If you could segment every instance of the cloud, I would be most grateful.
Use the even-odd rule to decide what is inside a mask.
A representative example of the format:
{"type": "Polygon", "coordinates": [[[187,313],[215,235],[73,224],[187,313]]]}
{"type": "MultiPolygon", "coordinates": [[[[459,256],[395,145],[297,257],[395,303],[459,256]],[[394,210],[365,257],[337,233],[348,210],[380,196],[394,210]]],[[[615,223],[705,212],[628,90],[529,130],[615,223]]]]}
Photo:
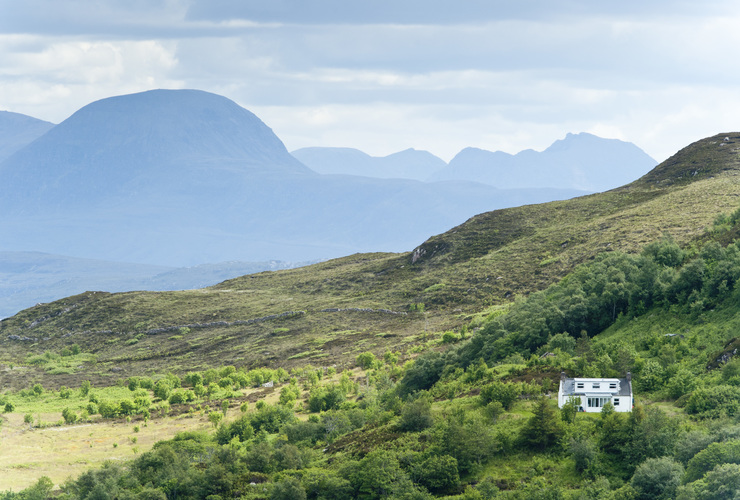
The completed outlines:
{"type": "Polygon", "coordinates": [[[259,114],[293,148],[305,146],[355,146],[377,155],[411,147],[424,148],[448,158],[467,145],[513,152],[530,147],[542,149],[568,132],[599,131],[633,141],[661,160],[687,139],[730,126],[740,107],[735,95],[740,71],[732,62],[732,50],[740,41],[740,6],[735,2],[641,1],[629,0],[621,2],[468,0],[461,2],[434,0],[379,0],[372,2],[277,0],[69,0],[0,0],[0,107],[57,122],[94,99],[154,88],[197,88],[223,94],[259,114]]]}

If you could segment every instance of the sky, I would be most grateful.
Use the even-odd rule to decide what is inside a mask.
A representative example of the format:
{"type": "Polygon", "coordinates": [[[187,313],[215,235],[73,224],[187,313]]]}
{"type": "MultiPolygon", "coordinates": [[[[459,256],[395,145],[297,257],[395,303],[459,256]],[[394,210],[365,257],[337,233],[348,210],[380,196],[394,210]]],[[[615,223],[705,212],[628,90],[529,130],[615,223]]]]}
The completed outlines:
{"type": "Polygon", "coordinates": [[[59,123],[83,106],[98,99],[157,88],[195,88],[226,96],[259,116],[283,141],[289,150],[313,146],[357,148],[379,157],[409,148],[427,150],[447,161],[466,146],[515,153],[526,148],[542,150],[568,133],[586,132],[633,142],[660,162],[693,141],[716,133],[740,130],[740,69],[734,49],[740,45],[740,2],[668,0],[603,2],[586,0],[101,0],[0,0],[0,109],[59,123]]]}

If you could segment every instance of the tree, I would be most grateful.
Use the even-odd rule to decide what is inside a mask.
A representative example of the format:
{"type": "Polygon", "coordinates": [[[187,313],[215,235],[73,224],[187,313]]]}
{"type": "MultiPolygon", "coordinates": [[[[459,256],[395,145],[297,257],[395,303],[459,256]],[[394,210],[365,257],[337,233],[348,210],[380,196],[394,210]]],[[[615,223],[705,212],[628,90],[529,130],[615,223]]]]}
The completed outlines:
{"type": "Polygon", "coordinates": [[[649,458],[639,466],[637,468],[631,480],[630,484],[638,494],[637,500],[668,499],[675,498],[675,493],[677,488],[681,483],[681,478],[685,470],[682,465],[669,457],[662,457],[660,458],[649,458]]]}
{"type": "Polygon", "coordinates": [[[413,481],[427,488],[431,493],[438,494],[442,494],[454,491],[460,486],[460,481],[457,463],[456,459],[448,455],[432,455],[425,460],[419,463],[413,468],[412,475],[413,481]]]}
{"type": "Polygon", "coordinates": [[[703,480],[695,483],[694,492],[696,496],[696,500],[733,500],[737,498],[740,490],[740,465],[736,464],[724,464],[716,467],[707,473],[703,480]]]}
{"type": "Polygon", "coordinates": [[[521,437],[525,445],[532,449],[545,451],[548,448],[558,444],[563,435],[563,431],[560,419],[556,411],[545,397],[541,397],[537,402],[533,410],[534,415],[530,418],[522,431],[521,437]]]}
{"type": "Polygon", "coordinates": [[[512,384],[499,382],[495,382],[486,386],[481,390],[480,395],[481,400],[486,404],[496,401],[501,403],[504,409],[508,411],[519,396],[519,391],[517,387],[512,384]]]}
{"type": "Polygon", "coordinates": [[[431,398],[427,395],[416,398],[415,400],[408,402],[402,407],[401,416],[399,424],[399,428],[403,431],[408,432],[417,432],[433,426],[434,421],[431,414],[431,398]]]}
{"type": "Polygon", "coordinates": [[[711,470],[716,466],[727,463],[740,464],[740,440],[737,439],[718,443],[712,443],[689,460],[686,470],[686,477],[687,481],[695,481],[711,470]]]}
{"type": "Polygon", "coordinates": [[[305,489],[297,479],[289,477],[275,484],[270,496],[270,500],[305,500],[307,497],[305,489]]]}

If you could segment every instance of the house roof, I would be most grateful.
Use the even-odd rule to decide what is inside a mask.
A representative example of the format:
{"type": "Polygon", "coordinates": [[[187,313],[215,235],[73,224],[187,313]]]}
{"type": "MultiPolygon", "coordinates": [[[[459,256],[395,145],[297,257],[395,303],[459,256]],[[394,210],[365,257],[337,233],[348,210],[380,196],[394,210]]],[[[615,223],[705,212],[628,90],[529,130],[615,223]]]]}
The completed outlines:
{"type": "MultiPolygon", "coordinates": [[[[620,382],[619,387],[620,389],[618,393],[608,393],[609,394],[620,396],[631,396],[631,383],[627,378],[609,379],[597,379],[577,378],[579,379],[571,378],[566,378],[561,381],[563,389],[563,393],[569,395],[574,395],[597,394],[593,391],[589,391],[586,389],[580,389],[576,392],[575,385],[576,380],[586,382],[590,381],[597,382],[601,382],[618,380],[620,382]]],[[[599,392],[598,394],[608,394],[603,392],[599,392]]]]}

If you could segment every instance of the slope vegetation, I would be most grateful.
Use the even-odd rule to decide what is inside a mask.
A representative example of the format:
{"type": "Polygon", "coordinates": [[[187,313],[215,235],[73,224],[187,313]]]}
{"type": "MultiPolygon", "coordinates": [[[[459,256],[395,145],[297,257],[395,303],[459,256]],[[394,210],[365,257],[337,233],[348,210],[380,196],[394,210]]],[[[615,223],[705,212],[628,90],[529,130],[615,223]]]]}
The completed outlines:
{"type": "MultiPolygon", "coordinates": [[[[719,213],[732,211],[738,204],[737,134],[723,134],[694,143],[636,182],[609,192],[563,201],[481,213],[460,226],[431,238],[407,254],[360,254],[297,269],[249,275],[202,290],[174,292],[89,293],[28,309],[0,323],[1,343],[6,361],[17,360],[29,353],[58,350],[75,342],[98,357],[95,372],[100,378],[111,377],[111,370],[189,370],[217,362],[251,366],[266,364],[290,366],[300,362],[345,364],[363,350],[381,352],[390,347],[409,351],[428,340],[428,334],[460,327],[480,310],[547,287],[578,265],[607,250],[633,252],[667,232],[682,246],[701,236],[719,213]]],[[[3,383],[23,384],[41,374],[31,370],[26,373],[4,374],[3,383]]],[[[77,374],[58,374],[57,385],[77,374]]]]}

